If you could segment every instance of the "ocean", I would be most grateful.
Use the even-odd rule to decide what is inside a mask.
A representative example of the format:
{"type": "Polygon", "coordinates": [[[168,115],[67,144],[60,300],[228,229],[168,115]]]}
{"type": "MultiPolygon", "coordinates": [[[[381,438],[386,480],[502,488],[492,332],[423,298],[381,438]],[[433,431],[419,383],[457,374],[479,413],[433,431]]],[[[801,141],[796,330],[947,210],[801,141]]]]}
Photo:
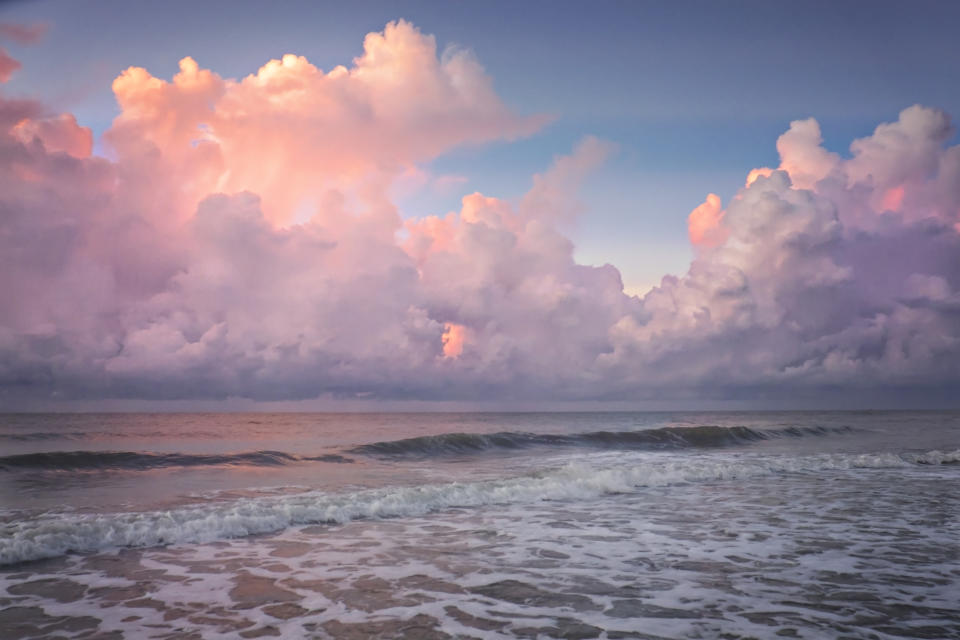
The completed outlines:
{"type": "Polygon", "coordinates": [[[960,412],[476,413],[308,414],[25,414],[0,416],[0,638],[762,638],[960,638],[960,412]]]}

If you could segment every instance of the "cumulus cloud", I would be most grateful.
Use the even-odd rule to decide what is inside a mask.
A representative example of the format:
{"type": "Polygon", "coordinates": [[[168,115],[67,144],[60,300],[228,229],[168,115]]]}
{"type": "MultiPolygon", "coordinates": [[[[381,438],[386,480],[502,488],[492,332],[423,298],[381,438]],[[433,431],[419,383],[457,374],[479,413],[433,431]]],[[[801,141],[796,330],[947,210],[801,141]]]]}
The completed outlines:
{"type": "MultiPolygon", "coordinates": [[[[727,239],[728,229],[721,224],[725,213],[722,207],[721,198],[717,195],[710,192],[704,202],[693,210],[688,217],[688,233],[690,241],[694,246],[713,247],[723,243],[727,239]]],[[[752,180],[748,176],[748,185],[752,180]]]]}
{"type": "Polygon", "coordinates": [[[847,157],[825,150],[815,120],[796,121],[777,143],[782,165],[750,172],[745,186],[725,205],[712,193],[687,220],[696,255],[686,275],[668,276],[644,298],[626,295],[616,267],[579,265],[563,228],[581,212],[577,187],[614,147],[589,137],[533,179],[529,193],[513,201],[479,193],[464,195],[458,211],[401,220],[390,198],[391,186],[423,171],[420,165],[454,147],[532,134],[546,119],[516,115],[501,102],[480,65],[465,51],[437,54],[435,40],[402,20],[366,37],[363,54],[346,67],[322,71],[300,56],[284,56],[239,81],[221,77],[187,57],[169,82],[135,67],[113,82],[121,112],[104,138],[113,159],[92,156],[92,134],[69,115],[50,114],[39,104],[0,97],[0,394],[7,404],[18,397],[175,399],[244,397],[259,400],[304,399],[329,394],[368,398],[531,400],[627,399],[768,394],[788,399],[799,390],[957,389],[960,385],[960,148],[947,146],[951,130],[946,114],[916,105],[852,146],[847,157]]]}
{"type": "Polygon", "coordinates": [[[819,126],[812,120],[794,122],[778,143],[781,169],[754,172],[720,217],[720,199],[710,199],[691,215],[691,237],[698,219],[717,220],[726,235],[724,242],[698,254],[684,278],[668,277],[642,300],[646,318],[624,318],[615,332],[615,352],[602,356],[607,366],[635,385],[671,383],[706,387],[795,389],[820,385],[838,385],[849,389],[922,386],[956,389],[960,378],[960,318],[954,305],[960,285],[960,244],[956,224],[960,206],[955,189],[957,147],[944,147],[950,131],[948,118],[941,111],[915,106],[902,111],[897,122],[880,125],[872,136],[852,142],[847,160],[820,147],[819,126]],[[896,194],[894,211],[888,206],[892,189],[896,194]]]}
{"type": "Polygon", "coordinates": [[[180,61],[180,70],[170,82],[155,77],[143,68],[128,68],[112,84],[122,112],[105,138],[117,152],[121,163],[144,173],[161,173],[181,184],[180,193],[163,203],[169,217],[183,220],[192,215],[197,202],[209,193],[251,191],[261,196],[264,213],[276,224],[309,219],[329,197],[349,197],[365,206],[393,211],[385,193],[394,177],[458,145],[528,136],[547,122],[544,116],[520,117],[508,109],[494,92],[490,78],[467,51],[451,51],[438,58],[434,37],[424,35],[407,22],[399,21],[365,37],[363,54],[349,68],[338,66],[324,73],[302,56],[287,54],[262,66],[257,72],[240,80],[224,79],[188,57],[180,61]]]}

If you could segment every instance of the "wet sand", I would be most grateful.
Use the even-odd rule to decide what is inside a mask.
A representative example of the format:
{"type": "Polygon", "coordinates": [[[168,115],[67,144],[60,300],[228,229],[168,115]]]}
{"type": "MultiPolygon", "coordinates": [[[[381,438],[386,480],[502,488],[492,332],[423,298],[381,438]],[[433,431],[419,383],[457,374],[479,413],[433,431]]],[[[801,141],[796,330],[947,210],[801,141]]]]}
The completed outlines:
{"type": "Polygon", "coordinates": [[[4,638],[358,638],[714,638],[719,637],[960,638],[960,616],[955,609],[960,573],[956,543],[958,499],[935,473],[918,472],[912,476],[777,477],[752,486],[721,482],[672,487],[608,497],[594,503],[551,503],[515,508],[452,509],[424,517],[293,528],[279,534],[209,543],[66,557],[8,567],[0,574],[0,625],[4,638]],[[900,482],[902,490],[862,497],[888,482],[900,482]]]}

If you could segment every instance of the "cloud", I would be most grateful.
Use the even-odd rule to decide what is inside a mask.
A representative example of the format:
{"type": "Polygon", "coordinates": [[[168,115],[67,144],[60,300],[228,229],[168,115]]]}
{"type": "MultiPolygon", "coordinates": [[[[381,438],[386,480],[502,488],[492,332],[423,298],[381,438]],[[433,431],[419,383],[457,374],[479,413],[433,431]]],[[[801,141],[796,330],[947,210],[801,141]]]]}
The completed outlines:
{"type": "Polygon", "coordinates": [[[21,68],[21,63],[15,59],[2,47],[0,47],[0,83],[5,83],[9,81],[13,74],[21,68]]]}
{"type": "Polygon", "coordinates": [[[635,386],[699,386],[704,389],[753,390],[847,389],[957,388],[960,377],[960,320],[955,303],[960,286],[960,242],[956,226],[960,206],[954,185],[958,147],[944,147],[951,127],[944,113],[915,105],[903,111],[897,122],[881,125],[872,136],[851,143],[852,157],[845,159],[820,147],[819,126],[812,120],[794,122],[778,142],[781,170],[755,172],[719,218],[719,199],[710,199],[691,214],[691,233],[718,220],[727,235],[724,241],[699,253],[684,278],[668,277],[642,301],[646,319],[624,318],[616,331],[614,353],[603,356],[607,366],[635,386]]]}
{"type": "Polygon", "coordinates": [[[93,144],[92,131],[88,128],[80,126],[72,114],[60,114],[59,116],[36,119],[25,119],[16,124],[12,130],[13,135],[26,145],[37,142],[43,146],[45,151],[51,153],[63,152],[76,158],[85,158],[91,155],[93,144]]]}
{"type": "Polygon", "coordinates": [[[282,225],[308,216],[331,194],[343,195],[371,207],[392,209],[385,192],[394,178],[456,146],[523,137],[536,131],[548,120],[541,116],[517,116],[500,101],[482,67],[467,52],[455,51],[438,58],[434,40],[403,20],[365,38],[363,55],[354,59],[352,67],[337,66],[325,73],[303,57],[289,54],[263,65],[258,72],[239,80],[223,79],[188,57],[180,61],[180,71],[170,82],[154,77],[146,69],[130,67],[112,83],[121,111],[106,137],[124,164],[141,166],[140,171],[161,172],[183,185],[180,196],[165,204],[179,221],[191,216],[198,201],[209,193],[250,191],[260,195],[267,218],[282,225]]]}
{"type": "MultiPolygon", "coordinates": [[[[22,45],[35,44],[41,40],[47,29],[47,25],[39,23],[29,25],[0,22],[0,41],[9,40],[22,45]]],[[[0,46],[0,84],[8,82],[14,73],[22,67],[21,63],[12,57],[4,47],[0,46]]]]}
{"type": "Polygon", "coordinates": [[[546,119],[516,115],[502,103],[479,64],[463,50],[438,55],[434,39],[401,20],[368,37],[352,66],[322,71],[300,56],[284,56],[239,81],[221,77],[187,57],[169,82],[134,67],[113,82],[121,112],[105,137],[113,159],[91,155],[92,137],[70,114],[52,115],[36,102],[0,99],[0,401],[101,398],[292,400],[331,396],[382,399],[527,401],[667,398],[792,398],[830,388],[859,397],[890,397],[890,390],[945,393],[960,389],[960,150],[947,145],[951,129],[945,113],[915,105],[852,146],[848,157],[825,150],[815,120],[796,121],[778,141],[780,168],[755,170],[726,206],[713,193],[689,215],[690,238],[698,250],[687,274],[668,277],[642,298],[626,294],[616,267],[579,265],[563,229],[584,210],[577,198],[578,185],[614,150],[611,144],[587,137],[532,180],[530,191],[513,201],[479,193],[465,195],[456,211],[401,220],[389,195],[395,184],[427,176],[421,165],[454,147],[531,135],[546,119]]]}
{"type": "Polygon", "coordinates": [[[458,358],[463,352],[464,345],[466,338],[466,328],[462,325],[450,323],[445,323],[445,330],[442,336],[443,348],[443,356],[447,358],[458,358]]]}
{"type": "MultiPolygon", "coordinates": [[[[727,234],[726,228],[722,226],[722,221],[725,214],[720,197],[710,192],[704,202],[693,210],[688,217],[688,233],[691,244],[696,246],[711,247],[721,244],[726,240],[727,234]]],[[[748,176],[748,185],[753,181],[748,176]]],[[[755,175],[751,171],[751,176],[755,175]]]]}
{"type": "Polygon", "coordinates": [[[788,173],[794,187],[802,189],[811,189],[835,168],[839,161],[838,155],[828,151],[821,146],[823,141],[819,125],[813,118],[791,122],[789,130],[777,139],[777,150],[781,159],[780,169],[788,173]]]}
{"type": "Polygon", "coordinates": [[[28,45],[40,42],[48,29],[48,25],[41,23],[28,24],[10,23],[4,22],[0,24],[0,39],[8,39],[22,45],[28,45]]]}

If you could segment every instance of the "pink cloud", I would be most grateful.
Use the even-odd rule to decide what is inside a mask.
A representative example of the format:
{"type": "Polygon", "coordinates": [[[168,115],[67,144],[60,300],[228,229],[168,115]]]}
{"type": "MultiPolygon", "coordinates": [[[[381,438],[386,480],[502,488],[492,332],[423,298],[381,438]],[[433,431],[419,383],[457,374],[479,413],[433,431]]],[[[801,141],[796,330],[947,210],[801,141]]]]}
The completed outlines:
{"type": "Polygon", "coordinates": [[[41,23],[28,24],[10,23],[0,23],[0,39],[8,39],[23,45],[28,45],[37,43],[42,39],[48,29],[48,25],[41,23]]]}
{"type": "Polygon", "coordinates": [[[772,175],[773,169],[766,167],[757,168],[751,169],[747,176],[745,183],[745,187],[748,187],[754,183],[759,177],[769,177],[772,175]]]}
{"type": "Polygon", "coordinates": [[[960,329],[956,321],[959,293],[960,147],[946,147],[950,120],[941,112],[915,105],[852,146],[848,158],[825,150],[815,120],[795,121],[777,142],[781,167],[755,170],[726,207],[713,193],[688,216],[690,240],[699,250],[685,275],[667,277],[643,297],[627,295],[616,267],[579,265],[564,229],[584,210],[576,192],[614,147],[589,136],[532,178],[529,192],[513,201],[482,193],[465,194],[456,211],[401,220],[390,194],[398,181],[424,186],[435,180],[422,166],[452,148],[532,134],[545,119],[516,115],[503,104],[476,59],[461,50],[438,56],[434,39],[402,20],[366,37],[363,52],[350,66],[322,71],[300,56],[283,56],[241,80],[224,78],[186,57],[171,81],[131,67],[113,82],[121,112],[104,139],[116,152],[112,162],[91,154],[92,135],[70,115],[50,115],[37,103],[0,97],[0,285],[0,387],[73,397],[290,399],[335,395],[371,397],[549,399],[668,397],[672,394],[783,394],[830,385],[845,389],[960,387],[960,329]]]}
{"type": "MultiPolygon", "coordinates": [[[[704,203],[695,208],[688,216],[688,233],[692,245],[710,248],[721,244],[726,240],[727,230],[721,226],[724,214],[720,197],[712,193],[707,196],[704,203]]],[[[748,185],[752,182],[748,176],[748,185]]],[[[751,176],[755,175],[751,171],[751,176]]]]}
{"type": "MultiPolygon", "coordinates": [[[[798,121],[778,141],[781,170],[751,170],[745,187],[731,200],[721,220],[728,235],[710,251],[697,255],[685,277],[668,277],[642,300],[646,318],[625,318],[613,329],[614,351],[601,357],[605,365],[635,385],[662,384],[715,386],[798,390],[824,384],[867,388],[958,385],[960,328],[955,319],[960,282],[956,259],[960,251],[956,222],[960,209],[956,184],[958,147],[945,147],[950,120],[940,111],[916,106],[904,110],[896,122],[878,126],[873,135],[853,142],[849,159],[823,149],[818,126],[814,120],[798,121]]],[[[702,240],[702,229],[713,229],[720,216],[720,201],[711,195],[691,216],[691,240],[702,240]]]]}
{"type": "Polygon", "coordinates": [[[557,157],[553,166],[547,172],[534,176],[533,186],[521,201],[519,206],[521,215],[532,217],[541,217],[547,214],[555,221],[571,220],[581,212],[582,208],[570,192],[571,185],[579,185],[587,175],[606,160],[617,149],[614,144],[588,135],[578,143],[573,153],[568,156],[557,157]]]}
{"type": "Polygon", "coordinates": [[[499,100],[482,68],[467,52],[455,52],[438,59],[435,40],[403,20],[365,37],[363,54],[354,60],[352,68],[338,66],[325,73],[303,57],[289,54],[267,63],[256,73],[236,82],[203,69],[191,58],[184,58],[172,83],[156,78],[143,68],[129,68],[112,85],[122,110],[107,137],[125,162],[152,162],[159,171],[173,172],[185,186],[182,201],[172,203],[179,218],[189,216],[196,203],[210,192],[252,191],[260,195],[268,218],[281,225],[291,222],[303,207],[313,208],[331,192],[341,192],[370,206],[384,208],[390,183],[412,167],[457,146],[530,135],[547,121],[542,116],[524,117],[515,115],[499,100]]]}
{"type": "Polygon", "coordinates": [[[63,152],[78,158],[84,158],[91,155],[93,144],[92,132],[89,128],[79,126],[73,114],[62,114],[54,118],[36,119],[27,119],[18,124],[13,130],[14,135],[28,145],[35,139],[43,144],[48,152],[63,152]]]}
{"type": "Polygon", "coordinates": [[[443,356],[446,358],[459,358],[463,352],[466,339],[466,328],[461,325],[450,323],[445,323],[445,329],[442,336],[443,348],[443,356]]]}
{"type": "Polygon", "coordinates": [[[8,81],[16,71],[21,68],[21,63],[9,55],[9,53],[2,47],[0,47],[0,83],[4,83],[8,81]]]}

